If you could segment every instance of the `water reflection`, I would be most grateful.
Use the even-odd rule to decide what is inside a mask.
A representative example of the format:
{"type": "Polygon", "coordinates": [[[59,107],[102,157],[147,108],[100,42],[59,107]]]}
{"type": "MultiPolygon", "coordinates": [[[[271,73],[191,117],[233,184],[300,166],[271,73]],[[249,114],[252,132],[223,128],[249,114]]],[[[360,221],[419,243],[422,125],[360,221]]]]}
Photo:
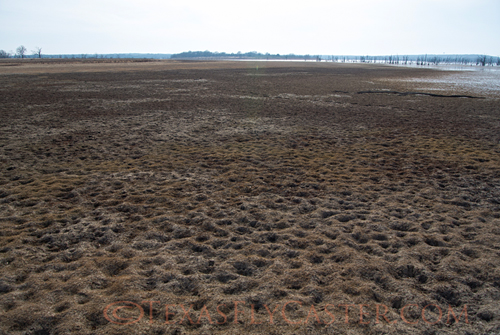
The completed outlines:
{"type": "Polygon", "coordinates": [[[424,68],[433,68],[446,71],[454,71],[450,73],[443,72],[442,76],[405,79],[403,80],[409,82],[422,83],[426,89],[451,91],[452,92],[472,92],[483,95],[500,97],[500,67],[493,67],[465,66],[442,65],[444,66],[427,66],[424,68]]]}

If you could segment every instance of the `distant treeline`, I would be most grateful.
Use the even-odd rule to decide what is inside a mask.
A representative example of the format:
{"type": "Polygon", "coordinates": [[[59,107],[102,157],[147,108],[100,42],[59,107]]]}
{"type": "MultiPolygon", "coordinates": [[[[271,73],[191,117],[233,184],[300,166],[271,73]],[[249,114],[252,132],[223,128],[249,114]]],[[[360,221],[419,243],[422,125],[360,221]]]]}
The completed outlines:
{"type": "Polygon", "coordinates": [[[40,53],[24,54],[10,52],[7,52],[3,50],[0,50],[0,58],[39,58],[62,59],[169,59],[172,54],[163,54],[141,53],[126,53],[104,54],[44,54],[40,53]]]}
{"type": "MultiPolygon", "coordinates": [[[[500,66],[500,57],[496,57],[484,55],[448,55],[444,56],[440,55],[413,55],[407,56],[392,55],[388,56],[356,56],[350,60],[362,62],[371,62],[404,65],[413,64],[423,66],[427,65],[452,64],[490,66],[497,65],[495,66],[500,66]]],[[[337,56],[331,56],[332,61],[338,61],[337,56]]]]}
{"type": "Polygon", "coordinates": [[[470,55],[436,55],[432,54],[426,55],[414,55],[358,56],[347,55],[343,56],[337,55],[313,55],[279,54],[261,53],[254,51],[243,53],[242,52],[232,53],[204,51],[190,51],[174,54],[129,53],[103,54],[64,54],[50,55],[42,54],[42,49],[37,47],[30,55],[24,46],[20,46],[15,52],[6,52],[0,49],[0,58],[35,58],[70,59],[104,59],[109,58],[124,59],[128,58],[139,59],[192,59],[205,60],[236,59],[286,60],[303,61],[321,61],[358,63],[380,63],[400,65],[413,65],[424,66],[444,64],[479,65],[480,66],[500,66],[500,57],[474,54],[470,55]]]}
{"type": "Polygon", "coordinates": [[[240,52],[234,53],[217,52],[203,51],[189,51],[171,55],[171,59],[258,59],[279,60],[277,59],[286,60],[315,60],[320,61],[322,56],[302,55],[288,54],[284,55],[276,54],[265,53],[261,53],[254,51],[244,53],[240,52]]]}
{"type": "Polygon", "coordinates": [[[401,65],[409,65],[413,64],[422,66],[427,65],[452,64],[473,65],[479,65],[483,66],[490,65],[495,65],[500,66],[500,57],[496,57],[484,55],[411,55],[401,56],[397,55],[377,56],[362,56],[316,55],[303,55],[287,54],[285,55],[255,52],[239,53],[212,52],[208,51],[189,51],[171,55],[171,59],[203,59],[207,60],[228,59],[255,59],[278,60],[292,60],[344,62],[377,63],[381,63],[401,65]]]}

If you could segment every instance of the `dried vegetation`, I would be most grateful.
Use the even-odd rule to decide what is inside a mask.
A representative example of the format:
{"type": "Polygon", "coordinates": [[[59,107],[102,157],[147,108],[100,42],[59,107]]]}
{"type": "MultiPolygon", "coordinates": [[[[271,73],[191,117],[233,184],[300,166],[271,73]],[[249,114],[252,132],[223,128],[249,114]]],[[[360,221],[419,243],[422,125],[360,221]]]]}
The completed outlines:
{"type": "MultiPolygon", "coordinates": [[[[500,120],[498,96],[476,99],[355,93],[364,90],[416,91],[410,84],[384,80],[414,76],[440,76],[437,71],[345,64],[255,63],[155,63],[136,63],[134,68],[111,71],[106,63],[92,65],[92,71],[76,72],[67,63],[16,68],[19,74],[1,74],[0,129],[0,334],[129,334],[269,333],[462,334],[499,332],[500,268],[500,120]],[[151,313],[144,303],[146,318],[128,327],[110,323],[102,316],[105,305],[122,300],[137,302],[152,300],[167,304],[193,305],[192,319],[196,322],[203,306],[217,320],[217,305],[226,304],[227,323],[210,325],[205,317],[200,324],[165,325],[165,309],[158,306],[151,313]],[[403,323],[398,313],[407,304],[451,306],[457,311],[467,304],[469,322],[426,324],[419,315],[406,315],[418,324],[403,323]],[[311,316],[307,324],[292,325],[281,318],[281,307],[288,301],[297,301],[308,307],[286,310],[291,319],[306,318],[310,304],[319,311],[331,303],[337,321],[330,325],[320,324],[311,316]],[[367,304],[367,325],[359,324],[359,311],[353,309],[350,324],[343,323],[344,311],[336,306],[344,304],[367,304]],[[375,303],[389,307],[388,318],[400,320],[397,324],[374,323],[375,303]],[[241,322],[234,324],[234,301],[241,301],[241,322]],[[251,304],[262,325],[250,325],[251,304]],[[272,325],[266,308],[279,307],[272,325]]],[[[428,319],[437,318],[437,310],[429,310],[428,319]]],[[[324,323],[331,320],[324,312],[318,313],[324,323]]],[[[474,91],[450,93],[477,95],[474,91]]]]}

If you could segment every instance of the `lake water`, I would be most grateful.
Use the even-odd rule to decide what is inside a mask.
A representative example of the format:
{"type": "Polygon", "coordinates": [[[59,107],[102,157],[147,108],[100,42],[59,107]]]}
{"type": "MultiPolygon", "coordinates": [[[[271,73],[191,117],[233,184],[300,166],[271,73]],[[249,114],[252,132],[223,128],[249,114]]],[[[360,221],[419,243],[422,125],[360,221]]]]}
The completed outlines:
{"type": "Polygon", "coordinates": [[[418,78],[404,79],[405,81],[419,83],[427,90],[444,90],[459,93],[471,91],[478,95],[491,96],[500,98],[500,67],[496,66],[488,66],[484,67],[480,66],[441,65],[440,65],[436,66],[418,66],[418,68],[430,68],[443,71],[454,71],[450,73],[443,72],[442,76],[429,78],[418,78]]]}
{"type": "MultiPolygon", "coordinates": [[[[438,77],[428,77],[405,79],[396,79],[399,81],[403,80],[409,82],[420,83],[423,85],[418,89],[427,91],[431,90],[452,92],[450,94],[461,94],[472,93],[476,95],[500,98],[500,66],[477,66],[452,64],[432,65],[417,66],[415,61],[407,65],[401,65],[387,64],[383,62],[377,62],[374,64],[391,66],[429,69],[433,69],[443,71],[448,71],[451,73],[444,73],[438,77]]],[[[260,61],[265,62],[269,61],[294,62],[304,62],[304,60],[286,60],[282,59],[278,60],[273,59],[269,60],[263,59],[232,59],[230,60],[251,61],[260,61]]],[[[306,62],[317,62],[314,58],[306,62]]],[[[347,63],[356,63],[349,60],[347,63]]],[[[326,63],[326,60],[321,61],[326,63]]]]}

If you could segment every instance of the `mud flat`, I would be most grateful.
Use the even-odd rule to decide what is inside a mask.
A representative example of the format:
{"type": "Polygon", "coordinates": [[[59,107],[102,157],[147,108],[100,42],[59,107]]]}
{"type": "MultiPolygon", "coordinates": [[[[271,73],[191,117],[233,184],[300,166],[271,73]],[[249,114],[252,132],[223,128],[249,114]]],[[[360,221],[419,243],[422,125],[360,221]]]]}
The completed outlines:
{"type": "Polygon", "coordinates": [[[431,85],[444,74],[435,70],[353,64],[245,62],[102,61],[28,62],[9,60],[0,63],[0,334],[487,334],[500,332],[500,97],[462,86],[451,89],[431,85]]]}

